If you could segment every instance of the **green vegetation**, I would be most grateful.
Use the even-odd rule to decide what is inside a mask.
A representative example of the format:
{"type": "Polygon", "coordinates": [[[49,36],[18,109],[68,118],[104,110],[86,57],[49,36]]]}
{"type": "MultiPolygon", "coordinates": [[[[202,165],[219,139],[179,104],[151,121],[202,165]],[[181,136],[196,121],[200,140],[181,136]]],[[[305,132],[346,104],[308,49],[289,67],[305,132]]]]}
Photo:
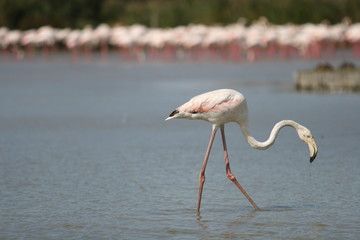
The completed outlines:
{"type": "Polygon", "coordinates": [[[326,19],[333,24],[339,22],[347,16],[354,22],[360,22],[360,0],[243,0],[65,0],[61,1],[51,0],[0,0],[0,26],[6,26],[12,29],[28,29],[46,25],[62,28],[66,27],[81,28],[88,24],[95,26],[101,23],[130,25],[136,23],[154,27],[171,27],[193,23],[214,24],[227,24],[235,22],[240,18],[246,18],[249,24],[263,15],[271,22],[277,24],[284,24],[290,22],[298,24],[309,22],[318,23],[326,19]]]}

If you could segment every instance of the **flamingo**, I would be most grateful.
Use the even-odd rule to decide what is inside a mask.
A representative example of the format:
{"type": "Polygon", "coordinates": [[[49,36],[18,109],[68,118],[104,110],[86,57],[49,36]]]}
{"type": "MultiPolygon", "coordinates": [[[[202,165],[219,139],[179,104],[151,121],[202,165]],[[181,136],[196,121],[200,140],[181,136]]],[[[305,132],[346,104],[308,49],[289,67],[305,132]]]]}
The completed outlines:
{"type": "Polygon", "coordinates": [[[221,131],[227,177],[236,185],[256,210],[260,209],[240,184],[232,173],[230,167],[228,154],[225,136],[224,125],[229,122],[234,122],[240,125],[241,130],[246,140],[250,146],[256,149],[264,150],[273,145],[280,129],[286,126],[292,127],[296,130],[299,137],[304,143],[308,144],[310,155],[310,163],[313,162],[317,154],[318,148],[310,130],[296,122],[291,120],[283,120],[275,124],[268,139],[263,142],[258,141],[250,135],[248,128],[248,122],[247,103],[245,97],[239,92],[229,89],[221,89],[202,94],[194,97],[173,111],[165,120],[176,119],[174,118],[197,119],[208,121],[212,124],[212,131],[202,167],[200,172],[197,208],[197,213],[200,214],[200,209],[203,187],[205,180],[205,171],[211,149],[217,131],[220,127],[221,131]]]}

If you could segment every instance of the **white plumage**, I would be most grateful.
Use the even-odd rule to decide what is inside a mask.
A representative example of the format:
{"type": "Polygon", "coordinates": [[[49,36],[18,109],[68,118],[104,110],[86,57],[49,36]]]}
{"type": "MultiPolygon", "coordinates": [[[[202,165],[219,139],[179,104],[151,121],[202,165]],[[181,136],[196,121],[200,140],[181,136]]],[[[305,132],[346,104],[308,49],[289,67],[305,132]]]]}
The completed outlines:
{"type": "Polygon", "coordinates": [[[245,97],[240,93],[234,90],[228,89],[221,89],[201,94],[190,99],[190,100],[173,111],[166,120],[177,118],[196,119],[204,120],[210,122],[212,125],[212,132],[202,168],[200,174],[200,178],[197,210],[199,214],[201,201],[203,185],[205,181],[205,171],[214,138],[219,127],[221,131],[224,150],[225,161],[227,177],[234,183],[250,202],[257,211],[259,208],[238,182],[230,169],[224,130],[224,124],[230,122],[234,122],[239,124],[245,138],[251,147],[262,150],[268,148],[273,144],[280,129],[286,126],[293,127],[297,132],[300,139],[308,145],[310,153],[310,163],[314,160],[317,154],[317,145],[311,134],[310,130],[296,122],[291,120],[283,120],[275,124],[268,139],[263,142],[258,141],[250,135],[248,128],[248,120],[247,105],[245,97]]]}

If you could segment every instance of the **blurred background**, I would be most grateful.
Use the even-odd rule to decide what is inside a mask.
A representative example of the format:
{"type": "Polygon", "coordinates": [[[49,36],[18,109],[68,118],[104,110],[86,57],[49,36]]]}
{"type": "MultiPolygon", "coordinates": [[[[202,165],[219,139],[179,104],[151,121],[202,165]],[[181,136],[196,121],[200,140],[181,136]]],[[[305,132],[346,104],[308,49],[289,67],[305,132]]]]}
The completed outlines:
{"type": "Polygon", "coordinates": [[[100,53],[103,59],[108,58],[109,51],[116,50],[122,59],[129,61],[160,60],[164,61],[183,60],[197,60],[254,61],[266,58],[272,60],[276,58],[288,59],[295,58],[317,59],[335,57],[338,50],[344,53],[349,49],[356,57],[360,57],[360,29],[359,18],[360,2],[355,0],[332,0],[316,1],[304,0],[296,1],[288,0],[275,2],[266,0],[223,1],[218,0],[170,1],[153,0],[145,1],[115,1],[111,0],[73,1],[58,2],[52,1],[26,1],[16,0],[12,1],[0,0],[0,48],[3,56],[17,59],[32,58],[40,51],[45,58],[59,51],[70,53],[75,62],[81,56],[86,59],[91,59],[93,52],[100,53]]]}
{"type": "Polygon", "coordinates": [[[127,25],[140,24],[149,27],[175,27],[180,25],[197,24],[204,24],[208,25],[219,24],[225,25],[236,22],[241,18],[247,19],[249,23],[257,20],[261,16],[266,17],[271,23],[278,24],[292,23],[296,24],[313,23],[320,23],[325,20],[332,24],[341,22],[344,17],[349,17],[354,23],[359,21],[360,2],[355,0],[322,0],[318,1],[306,0],[281,0],[277,1],[265,0],[244,0],[240,1],[202,0],[175,0],[171,1],[161,0],[77,0],[60,2],[48,0],[0,0],[0,25],[13,29],[19,29],[24,30],[49,25],[56,28],[82,28],[87,25],[97,26],[102,23],[106,23],[110,25],[119,24],[127,25]]]}
{"type": "Polygon", "coordinates": [[[0,239],[325,239],[358,239],[360,218],[360,127],[360,73],[359,69],[360,47],[360,0],[354,0],[180,0],[139,0],[135,1],[109,0],[0,0],[0,239]],[[198,177],[212,127],[204,121],[163,120],[176,108],[195,95],[220,88],[232,88],[243,93],[248,103],[250,132],[257,139],[266,141],[274,124],[283,119],[292,119],[311,129],[319,149],[317,159],[310,165],[308,149],[291,128],[282,128],[273,146],[265,151],[254,150],[245,141],[238,126],[232,123],[226,124],[227,141],[232,172],[262,210],[256,212],[226,176],[220,136],[216,136],[206,173],[207,179],[204,187],[201,214],[196,214],[198,177]]]}

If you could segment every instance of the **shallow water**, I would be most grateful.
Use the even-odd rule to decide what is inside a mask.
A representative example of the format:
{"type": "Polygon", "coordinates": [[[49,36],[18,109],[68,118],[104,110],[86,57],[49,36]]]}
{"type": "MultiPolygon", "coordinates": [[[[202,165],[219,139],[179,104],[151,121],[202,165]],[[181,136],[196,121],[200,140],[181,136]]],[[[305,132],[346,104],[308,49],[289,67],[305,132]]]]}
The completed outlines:
{"type": "Polygon", "coordinates": [[[61,58],[46,63],[42,61],[0,62],[0,238],[5,239],[282,239],[357,239],[360,234],[360,150],[359,146],[360,134],[360,94],[335,94],[297,93],[292,88],[292,71],[313,67],[317,62],[262,62],[253,64],[207,63],[124,63],[114,60],[104,63],[95,61],[73,64],[61,58]],[[247,97],[251,132],[259,140],[265,140],[274,124],[281,119],[293,119],[310,128],[318,144],[319,152],[317,159],[310,165],[307,147],[299,140],[293,129],[283,128],[274,146],[265,151],[254,150],[244,141],[238,126],[228,123],[226,131],[232,171],[262,210],[256,212],[244,197],[226,177],[220,136],[216,137],[207,169],[200,216],[196,212],[198,177],[211,128],[207,122],[180,120],[163,121],[170,112],[194,95],[218,88],[233,88],[240,91],[247,97]]]}

